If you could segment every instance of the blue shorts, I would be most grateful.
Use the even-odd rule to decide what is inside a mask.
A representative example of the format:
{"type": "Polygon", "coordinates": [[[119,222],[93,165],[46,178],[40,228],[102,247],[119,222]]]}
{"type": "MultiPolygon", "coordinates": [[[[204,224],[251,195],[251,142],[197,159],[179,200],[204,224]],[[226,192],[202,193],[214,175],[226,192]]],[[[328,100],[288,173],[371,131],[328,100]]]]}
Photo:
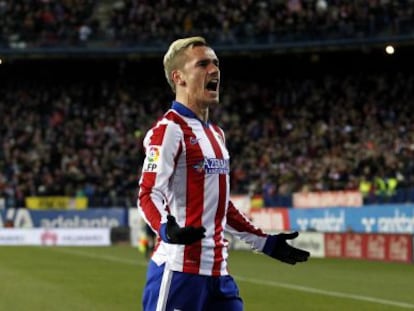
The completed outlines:
{"type": "Polygon", "coordinates": [[[150,260],[147,275],[147,280],[143,295],[143,311],[243,311],[243,303],[240,297],[238,288],[233,278],[230,275],[217,277],[178,272],[165,269],[165,265],[157,266],[154,262],[150,260]]]}

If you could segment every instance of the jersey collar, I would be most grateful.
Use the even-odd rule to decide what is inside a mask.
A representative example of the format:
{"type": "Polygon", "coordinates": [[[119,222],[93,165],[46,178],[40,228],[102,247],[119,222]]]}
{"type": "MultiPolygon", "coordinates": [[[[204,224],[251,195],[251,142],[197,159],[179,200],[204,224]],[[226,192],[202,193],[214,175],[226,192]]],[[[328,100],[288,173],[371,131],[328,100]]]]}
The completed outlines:
{"type": "Polygon", "coordinates": [[[171,109],[172,109],[176,111],[180,114],[186,117],[193,118],[199,120],[204,126],[208,126],[209,125],[209,121],[205,122],[198,118],[196,114],[190,109],[184,105],[179,102],[174,100],[172,103],[172,105],[171,109]]]}

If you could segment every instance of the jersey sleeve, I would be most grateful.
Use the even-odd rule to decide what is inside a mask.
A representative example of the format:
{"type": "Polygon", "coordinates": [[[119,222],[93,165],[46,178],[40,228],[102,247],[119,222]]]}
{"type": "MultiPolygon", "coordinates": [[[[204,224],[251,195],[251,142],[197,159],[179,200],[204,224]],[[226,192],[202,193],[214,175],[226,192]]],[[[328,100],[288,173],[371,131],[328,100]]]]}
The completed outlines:
{"type": "Polygon", "coordinates": [[[240,239],[248,244],[254,249],[260,251],[262,250],[266,241],[268,235],[259,228],[253,225],[249,219],[240,211],[239,211],[230,200],[227,212],[227,222],[226,231],[235,237],[240,239]]]}
{"type": "Polygon", "coordinates": [[[137,206],[145,220],[155,231],[159,232],[161,224],[167,222],[167,216],[169,212],[167,196],[170,179],[174,172],[177,157],[181,149],[181,133],[178,126],[171,122],[165,120],[158,123],[155,127],[148,131],[144,140],[145,158],[142,169],[142,173],[139,184],[139,190],[137,206]]]}

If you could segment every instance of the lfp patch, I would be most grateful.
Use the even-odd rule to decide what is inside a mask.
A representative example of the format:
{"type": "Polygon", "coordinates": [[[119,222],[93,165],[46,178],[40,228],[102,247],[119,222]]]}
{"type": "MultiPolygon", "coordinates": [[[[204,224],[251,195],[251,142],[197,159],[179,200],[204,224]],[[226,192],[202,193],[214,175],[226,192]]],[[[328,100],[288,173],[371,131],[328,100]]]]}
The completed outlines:
{"type": "Polygon", "coordinates": [[[143,170],[145,172],[156,172],[158,167],[158,161],[160,157],[160,150],[159,146],[150,146],[148,150],[146,158],[144,163],[143,170]]]}
{"type": "Polygon", "coordinates": [[[148,153],[148,161],[151,162],[157,162],[159,158],[160,152],[159,147],[157,146],[150,146],[148,153]]]}

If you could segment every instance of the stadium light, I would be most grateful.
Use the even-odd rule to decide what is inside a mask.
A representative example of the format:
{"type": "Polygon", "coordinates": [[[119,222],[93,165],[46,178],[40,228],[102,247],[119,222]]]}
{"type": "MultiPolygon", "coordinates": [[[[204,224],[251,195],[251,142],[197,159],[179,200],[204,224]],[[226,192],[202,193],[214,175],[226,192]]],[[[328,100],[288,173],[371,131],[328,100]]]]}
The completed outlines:
{"type": "Polygon", "coordinates": [[[387,45],[385,48],[385,52],[389,55],[390,55],[394,54],[395,50],[393,46],[391,45],[387,45]]]}

